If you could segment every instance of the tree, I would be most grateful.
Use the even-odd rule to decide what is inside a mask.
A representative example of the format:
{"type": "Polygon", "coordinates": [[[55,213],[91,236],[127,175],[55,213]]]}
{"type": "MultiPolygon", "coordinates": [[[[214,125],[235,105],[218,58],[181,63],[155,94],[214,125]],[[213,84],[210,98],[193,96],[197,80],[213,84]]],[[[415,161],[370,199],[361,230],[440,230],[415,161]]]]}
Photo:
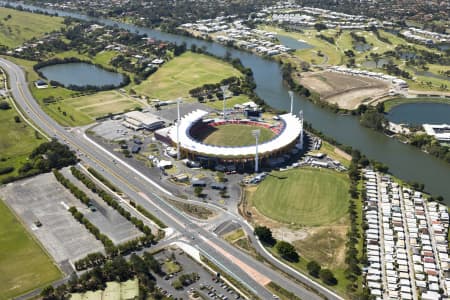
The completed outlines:
{"type": "Polygon", "coordinates": [[[3,110],[7,110],[11,108],[8,102],[4,101],[0,101],[0,109],[3,110]]]}
{"type": "Polygon", "coordinates": [[[275,245],[276,241],[273,237],[270,228],[269,228],[265,226],[256,226],[254,230],[254,234],[258,237],[261,242],[270,246],[271,246],[275,245]]]}
{"type": "Polygon", "coordinates": [[[321,266],[315,261],[310,261],[307,265],[307,269],[309,274],[317,278],[318,278],[321,270],[321,266]]]}
{"type": "Polygon", "coordinates": [[[18,116],[14,116],[14,120],[16,123],[20,123],[21,121],[20,117],[18,116]]]}
{"type": "Polygon", "coordinates": [[[282,258],[292,262],[298,262],[299,260],[299,256],[294,246],[289,243],[284,241],[279,241],[276,246],[278,252],[282,258]]]}
{"type": "Polygon", "coordinates": [[[328,285],[336,285],[338,281],[337,280],[334,276],[334,274],[328,269],[321,269],[319,275],[320,277],[323,282],[328,285]]]}
{"type": "Polygon", "coordinates": [[[203,187],[199,186],[197,186],[194,188],[194,192],[197,197],[200,197],[202,195],[203,191],[203,187]]]}

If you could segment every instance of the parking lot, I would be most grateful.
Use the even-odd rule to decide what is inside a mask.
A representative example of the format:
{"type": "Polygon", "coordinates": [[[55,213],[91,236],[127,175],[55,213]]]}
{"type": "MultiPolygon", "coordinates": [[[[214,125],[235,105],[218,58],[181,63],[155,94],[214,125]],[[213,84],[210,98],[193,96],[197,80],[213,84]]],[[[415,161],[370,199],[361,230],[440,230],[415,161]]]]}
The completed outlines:
{"type": "Polygon", "coordinates": [[[205,299],[220,299],[224,300],[231,299],[241,299],[240,295],[221,280],[216,280],[214,275],[209,272],[183,252],[180,250],[166,250],[155,254],[155,258],[162,263],[167,260],[175,258],[176,261],[182,266],[182,270],[171,276],[163,276],[165,277],[156,276],[158,285],[163,293],[179,299],[189,299],[188,292],[195,290],[205,299]],[[200,276],[199,280],[179,291],[172,287],[172,283],[179,275],[194,272],[200,276]]]}
{"type": "Polygon", "coordinates": [[[143,235],[135,226],[119,214],[116,210],[111,207],[96,194],[91,191],[73,176],[68,168],[66,168],[61,171],[63,175],[73,183],[80,189],[90,198],[93,205],[89,208],[79,201],[76,201],[74,206],[93,224],[104,234],[108,236],[112,241],[116,245],[143,235]]]}
{"type": "Polygon", "coordinates": [[[28,179],[12,183],[0,188],[0,195],[21,219],[24,224],[38,239],[58,264],[62,264],[67,260],[74,262],[90,253],[94,252],[103,251],[103,247],[101,243],[80,224],[71,214],[67,209],[79,202],[64,187],[59,184],[51,173],[41,175],[28,179]]]}

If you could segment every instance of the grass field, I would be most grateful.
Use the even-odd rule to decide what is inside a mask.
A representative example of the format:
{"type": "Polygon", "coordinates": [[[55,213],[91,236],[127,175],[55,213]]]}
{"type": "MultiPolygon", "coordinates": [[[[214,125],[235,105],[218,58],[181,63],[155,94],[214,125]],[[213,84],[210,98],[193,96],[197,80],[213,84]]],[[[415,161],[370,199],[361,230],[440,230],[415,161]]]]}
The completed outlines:
{"type": "Polygon", "coordinates": [[[190,89],[207,84],[217,83],[224,79],[233,76],[241,76],[242,74],[230,65],[222,61],[203,54],[198,54],[190,52],[186,52],[180,56],[173,59],[162,66],[156,73],[152,75],[146,80],[133,89],[138,93],[153,98],[164,100],[172,100],[181,97],[188,98],[190,89]]]}
{"type": "Polygon", "coordinates": [[[33,239],[4,203],[0,199],[0,296],[0,300],[9,299],[36,288],[44,286],[60,278],[61,274],[51,260],[38,244],[33,239]]]}
{"type": "MultiPolygon", "coordinates": [[[[247,95],[242,94],[238,96],[237,96],[227,99],[226,100],[225,105],[227,109],[232,108],[237,104],[242,104],[249,101],[249,99],[247,95]]],[[[223,108],[223,101],[217,101],[217,100],[212,102],[210,101],[206,102],[205,104],[210,107],[218,110],[222,110],[223,108]]]]}
{"type": "Polygon", "coordinates": [[[439,103],[450,104],[450,99],[446,98],[430,97],[429,98],[423,97],[419,97],[415,98],[396,98],[390,99],[384,102],[385,110],[387,112],[388,112],[396,106],[408,103],[439,103]]]}
{"type": "Polygon", "coordinates": [[[269,140],[274,137],[274,133],[268,129],[256,126],[234,124],[232,125],[223,125],[216,128],[211,128],[210,132],[203,131],[202,133],[203,135],[199,137],[205,144],[225,146],[247,146],[255,144],[255,139],[252,135],[252,130],[256,129],[260,129],[261,132],[259,140],[260,144],[265,142],[269,140]]]}
{"type": "Polygon", "coordinates": [[[41,14],[37,14],[4,8],[0,8],[0,43],[9,47],[16,47],[20,45],[24,42],[34,37],[40,37],[52,31],[58,30],[63,27],[63,18],[47,16],[41,14]],[[12,16],[9,19],[8,16],[12,16]]]}
{"type": "Polygon", "coordinates": [[[19,115],[15,109],[12,108],[8,110],[0,110],[0,124],[3,124],[0,128],[0,168],[9,167],[14,167],[15,169],[12,173],[0,175],[0,179],[13,175],[17,175],[17,171],[27,159],[32,150],[45,140],[38,135],[42,139],[38,139],[35,134],[35,130],[22,120],[19,124],[15,122],[14,117],[19,115]]]}
{"type": "Polygon", "coordinates": [[[93,122],[95,118],[105,116],[111,113],[117,113],[133,109],[137,107],[141,107],[140,103],[116,91],[105,91],[90,95],[79,97],[66,99],[58,102],[47,105],[46,108],[52,112],[52,115],[60,124],[72,126],[76,126],[85,125],[93,122]],[[66,115],[62,114],[66,111],[66,115]]]}
{"type": "Polygon", "coordinates": [[[348,193],[349,183],[346,174],[341,174],[330,170],[322,169],[296,169],[283,172],[272,172],[258,187],[252,198],[253,205],[264,215],[272,219],[283,223],[294,224],[298,224],[308,226],[316,226],[330,224],[337,221],[345,216],[348,208],[348,193]]]}

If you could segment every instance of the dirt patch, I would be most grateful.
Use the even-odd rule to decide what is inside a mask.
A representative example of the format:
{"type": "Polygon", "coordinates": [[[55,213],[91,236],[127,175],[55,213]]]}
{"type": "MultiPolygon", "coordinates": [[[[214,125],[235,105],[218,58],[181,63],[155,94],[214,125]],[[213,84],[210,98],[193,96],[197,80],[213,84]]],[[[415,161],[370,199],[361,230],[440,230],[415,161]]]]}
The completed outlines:
{"type": "Polygon", "coordinates": [[[341,108],[348,109],[355,109],[362,103],[369,101],[373,98],[377,98],[389,91],[390,85],[384,81],[360,76],[354,76],[325,71],[319,71],[321,72],[304,73],[300,75],[294,74],[294,78],[296,81],[320,95],[321,100],[331,103],[336,104],[341,108]]]}
{"type": "Polygon", "coordinates": [[[299,240],[293,241],[294,246],[298,249],[299,253],[307,258],[318,262],[322,265],[332,269],[344,267],[345,265],[345,246],[347,238],[346,235],[348,231],[348,225],[335,225],[333,226],[323,226],[315,228],[311,228],[307,230],[307,237],[299,240]]]}
{"type": "Polygon", "coordinates": [[[284,224],[273,220],[261,214],[251,203],[251,195],[255,192],[257,187],[247,187],[245,191],[245,198],[240,207],[241,212],[245,213],[247,220],[254,224],[271,228],[274,237],[278,240],[283,240],[293,244],[296,248],[300,255],[310,260],[316,260],[323,266],[333,269],[340,268],[345,266],[345,246],[347,239],[346,235],[349,228],[349,223],[347,215],[333,224],[315,227],[307,227],[291,224],[284,224]]]}

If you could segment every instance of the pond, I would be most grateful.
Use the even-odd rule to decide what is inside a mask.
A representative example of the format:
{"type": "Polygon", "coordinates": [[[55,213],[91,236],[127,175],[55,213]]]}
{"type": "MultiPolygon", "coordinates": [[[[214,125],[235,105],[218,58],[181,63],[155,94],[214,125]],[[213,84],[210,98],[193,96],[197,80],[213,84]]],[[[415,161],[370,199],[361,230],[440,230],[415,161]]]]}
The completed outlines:
{"type": "Polygon", "coordinates": [[[382,68],[382,66],[388,64],[390,59],[386,58],[381,58],[377,61],[379,62],[375,62],[374,60],[367,60],[363,62],[362,61],[362,66],[366,67],[367,68],[382,68]]]}
{"type": "Polygon", "coordinates": [[[309,44],[303,41],[295,39],[291,37],[283,35],[277,35],[277,37],[281,44],[292,49],[298,50],[299,49],[306,49],[311,48],[313,47],[309,44]]]}
{"type": "Polygon", "coordinates": [[[416,71],[415,73],[416,75],[430,77],[438,79],[445,80],[449,81],[449,85],[450,83],[450,78],[444,75],[437,74],[427,71],[416,71]]]}
{"type": "Polygon", "coordinates": [[[73,85],[81,87],[89,85],[91,86],[100,87],[108,85],[119,86],[124,81],[124,76],[121,74],[109,71],[88,63],[68,63],[64,64],[58,64],[44,67],[38,70],[48,79],[56,81],[62,84],[66,87],[73,85]]]}
{"type": "Polygon", "coordinates": [[[360,42],[357,42],[353,44],[353,47],[356,51],[361,52],[365,52],[371,49],[373,47],[369,44],[360,42]]]}
{"type": "Polygon", "coordinates": [[[392,108],[387,116],[388,120],[396,123],[405,123],[413,125],[421,125],[425,123],[438,124],[447,123],[445,124],[450,124],[450,99],[448,104],[442,103],[428,103],[424,102],[414,103],[410,103],[402,104],[392,108]]]}

